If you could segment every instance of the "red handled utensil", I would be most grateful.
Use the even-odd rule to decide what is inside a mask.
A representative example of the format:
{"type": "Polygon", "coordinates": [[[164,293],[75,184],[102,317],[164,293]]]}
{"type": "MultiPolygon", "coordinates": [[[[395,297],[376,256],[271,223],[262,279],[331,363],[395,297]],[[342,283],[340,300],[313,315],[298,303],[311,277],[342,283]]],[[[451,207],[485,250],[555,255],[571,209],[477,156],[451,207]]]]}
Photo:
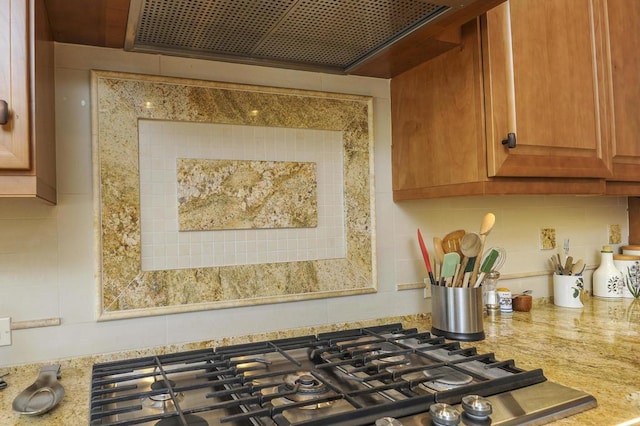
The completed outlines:
{"type": "Polygon", "coordinates": [[[430,281],[432,285],[436,285],[436,282],[433,274],[429,256],[420,230],[419,227],[417,231],[419,243],[422,253],[423,257],[429,277],[430,281]]]}

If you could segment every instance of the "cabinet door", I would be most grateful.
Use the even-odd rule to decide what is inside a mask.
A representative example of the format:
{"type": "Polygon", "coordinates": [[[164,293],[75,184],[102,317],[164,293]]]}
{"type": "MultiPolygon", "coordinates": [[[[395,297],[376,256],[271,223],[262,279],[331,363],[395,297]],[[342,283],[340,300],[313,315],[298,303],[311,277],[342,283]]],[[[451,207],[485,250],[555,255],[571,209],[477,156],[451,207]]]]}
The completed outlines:
{"type": "Polygon", "coordinates": [[[609,38],[610,46],[614,112],[613,141],[613,165],[614,175],[613,180],[640,182],[640,52],[640,36],[637,29],[640,24],[640,1],[634,0],[608,0],[608,10],[609,38]]]}
{"type": "Polygon", "coordinates": [[[510,0],[488,12],[483,22],[483,51],[485,79],[485,105],[487,117],[487,156],[489,176],[564,177],[607,177],[611,175],[607,132],[610,124],[606,115],[610,110],[606,104],[608,86],[602,63],[604,10],[601,0],[510,0]],[[516,135],[516,148],[510,148],[502,143],[510,132],[516,135]]]}
{"type": "Polygon", "coordinates": [[[29,96],[28,53],[28,13],[27,9],[29,2],[24,0],[0,0],[0,51],[4,52],[0,56],[0,100],[7,102],[9,110],[9,119],[7,123],[0,126],[0,169],[26,170],[30,168],[29,110],[28,103],[29,96]]]}
{"type": "Polygon", "coordinates": [[[394,191],[415,191],[407,198],[418,198],[422,195],[429,196],[451,196],[470,193],[477,189],[466,186],[486,180],[484,145],[484,119],[482,108],[482,84],[479,33],[475,20],[462,27],[462,45],[391,79],[392,154],[393,186],[394,191]]]}

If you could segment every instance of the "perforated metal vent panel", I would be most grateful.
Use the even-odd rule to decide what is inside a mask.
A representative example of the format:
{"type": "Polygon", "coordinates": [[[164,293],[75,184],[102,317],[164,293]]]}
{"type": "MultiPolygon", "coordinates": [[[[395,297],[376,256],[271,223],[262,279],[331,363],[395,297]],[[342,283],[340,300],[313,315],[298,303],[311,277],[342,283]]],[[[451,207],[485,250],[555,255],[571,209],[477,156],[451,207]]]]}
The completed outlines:
{"type": "Polygon", "coordinates": [[[129,46],[131,50],[152,50],[170,52],[188,52],[192,56],[206,56],[241,57],[283,63],[307,64],[319,67],[343,69],[390,43],[402,35],[447,11],[448,7],[420,0],[132,0],[128,33],[135,36],[129,46]]]}

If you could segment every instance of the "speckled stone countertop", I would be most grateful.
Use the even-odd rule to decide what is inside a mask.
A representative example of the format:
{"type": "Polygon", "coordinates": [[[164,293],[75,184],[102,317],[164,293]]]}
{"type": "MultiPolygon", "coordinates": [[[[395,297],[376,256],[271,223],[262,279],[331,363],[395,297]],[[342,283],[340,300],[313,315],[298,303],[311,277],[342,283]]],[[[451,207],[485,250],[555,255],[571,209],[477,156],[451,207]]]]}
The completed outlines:
{"type": "MultiPolygon", "coordinates": [[[[542,368],[546,377],[552,381],[591,393],[598,401],[598,407],[553,423],[559,425],[612,425],[640,423],[640,322],[640,302],[627,299],[614,301],[589,299],[583,309],[558,308],[551,304],[536,304],[529,313],[517,312],[485,319],[486,340],[479,342],[463,343],[463,346],[476,346],[480,352],[493,352],[498,360],[514,359],[518,367],[525,369],[542,368]]],[[[5,378],[10,385],[0,392],[0,425],[45,425],[50,426],[87,425],[91,366],[95,362],[183,350],[313,333],[342,327],[347,328],[390,322],[401,321],[408,327],[415,326],[422,330],[429,330],[429,315],[344,324],[311,329],[298,329],[263,335],[147,350],[52,362],[62,364],[62,383],[67,393],[60,405],[47,414],[37,417],[22,416],[12,411],[11,404],[16,395],[32,383],[38,374],[40,365],[29,365],[0,369],[0,373],[10,371],[5,378]]]]}

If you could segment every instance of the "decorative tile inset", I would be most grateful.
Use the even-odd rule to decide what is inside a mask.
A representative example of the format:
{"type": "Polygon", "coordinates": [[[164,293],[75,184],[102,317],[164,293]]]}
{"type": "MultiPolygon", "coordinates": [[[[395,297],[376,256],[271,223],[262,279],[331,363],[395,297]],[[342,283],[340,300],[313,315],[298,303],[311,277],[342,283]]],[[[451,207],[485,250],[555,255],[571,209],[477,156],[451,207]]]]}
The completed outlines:
{"type": "Polygon", "coordinates": [[[100,319],[117,319],[219,308],[371,293],[376,291],[374,198],[372,118],[372,97],[224,83],[206,81],[99,71],[92,71],[92,84],[94,183],[97,210],[95,220],[100,262],[97,268],[100,319]],[[344,257],[252,264],[242,264],[147,271],[142,269],[141,226],[141,193],[139,123],[145,120],[236,125],[279,128],[339,131],[342,135],[342,188],[344,203],[337,203],[329,213],[343,215],[346,250],[344,257]],[[245,292],[251,286],[261,291],[245,292]],[[246,113],[255,110],[262,112],[256,115],[246,113]]]}
{"type": "Polygon", "coordinates": [[[609,236],[608,243],[611,244],[619,244],[622,242],[621,233],[621,228],[619,224],[611,224],[613,225],[609,225],[609,233],[608,231],[609,236]]]}
{"type": "Polygon", "coordinates": [[[556,235],[555,228],[542,228],[540,231],[540,244],[542,250],[551,250],[556,248],[556,235]]]}
{"type": "Polygon", "coordinates": [[[289,228],[311,228],[317,226],[317,191],[316,164],[307,162],[187,159],[177,159],[178,202],[179,231],[242,229],[289,228]]]}

